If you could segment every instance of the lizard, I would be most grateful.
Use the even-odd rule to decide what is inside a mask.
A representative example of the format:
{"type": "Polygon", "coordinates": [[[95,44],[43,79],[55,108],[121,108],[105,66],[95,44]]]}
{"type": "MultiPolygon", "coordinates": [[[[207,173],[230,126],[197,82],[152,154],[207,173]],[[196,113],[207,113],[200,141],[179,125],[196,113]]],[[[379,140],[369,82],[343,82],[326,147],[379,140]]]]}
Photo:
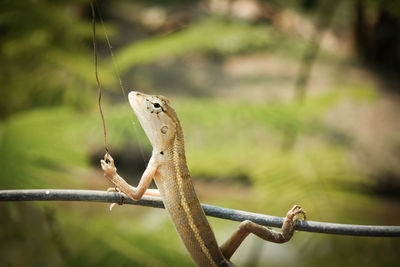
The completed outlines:
{"type": "Polygon", "coordinates": [[[280,233],[248,220],[242,221],[238,228],[226,242],[219,246],[199,201],[192,183],[186,161],[183,131],[179,120],[175,111],[166,97],[155,95],[149,95],[134,91],[128,94],[129,103],[143,128],[153,148],[152,155],[137,187],[130,186],[118,173],[110,153],[106,153],[101,163],[104,174],[115,186],[116,190],[124,193],[134,201],[138,201],[144,195],[160,196],[177,232],[195,264],[199,266],[234,266],[230,259],[245,238],[251,233],[267,241],[282,243],[289,241],[294,233],[296,223],[300,214],[306,219],[306,212],[296,204],[287,214],[280,233]],[[158,189],[148,189],[153,178],[158,189]]]}

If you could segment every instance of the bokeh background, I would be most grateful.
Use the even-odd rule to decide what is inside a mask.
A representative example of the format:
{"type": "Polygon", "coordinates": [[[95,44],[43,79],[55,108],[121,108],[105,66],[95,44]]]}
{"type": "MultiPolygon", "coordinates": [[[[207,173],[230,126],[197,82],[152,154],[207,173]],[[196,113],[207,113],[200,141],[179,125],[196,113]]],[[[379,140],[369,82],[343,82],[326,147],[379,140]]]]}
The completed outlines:
{"type": "MultiPolygon", "coordinates": [[[[400,100],[399,96],[400,52],[400,0],[318,0],[284,1],[268,0],[128,1],[96,1],[99,63],[99,74],[103,87],[103,106],[108,132],[108,143],[120,173],[133,185],[137,184],[151,154],[151,147],[128,105],[126,96],[130,89],[167,96],[178,113],[185,133],[188,164],[201,202],[226,207],[282,216],[296,203],[307,209],[309,219],[341,223],[391,225],[400,225],[400,100]],[[112,48],[112,58],[106,36],[112,48]]],[[[100,170],[99,161],[104,152],[101,120],[97,108],[97,91],[94,74],[90,5],[87,1],[19,1],[1,0],[0,5],[0,148],[1,158],[0,189],[104,189],[110,186],[100,170]]],[[[109,212],[107,204],[62,202],[32,203],[0,203],[0,266],[193,266],[165,211],[151,208],[124,206],[109,212]]],[[[231,260],[240,266],[398,266],[400,259],[400,239],[336,236],[297,232],[291,242],[281,245],[271,244],[249,236],[231,260]]],[[[219,242],[226,240],[239,223],[209,218],[219,242]]]]}

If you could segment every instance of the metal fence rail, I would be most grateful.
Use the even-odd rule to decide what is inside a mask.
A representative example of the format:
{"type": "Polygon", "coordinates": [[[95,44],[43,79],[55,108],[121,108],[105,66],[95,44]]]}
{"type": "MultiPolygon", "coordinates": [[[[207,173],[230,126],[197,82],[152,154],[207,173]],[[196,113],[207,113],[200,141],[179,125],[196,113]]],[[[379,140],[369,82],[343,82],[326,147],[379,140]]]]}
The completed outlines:
{"type": "MultiPolygon", "coordinates": [[[[39,190],[0,190],[0,201],[75,201],[98,202],[118,203],[121,199],[119,193],[102,191],[86,190],[65,190],[41,189],[39,190]]],[[[303,231],[330,234],[361,236],[392,237],[400,237],[400,226],[385,226],[363,225],[342,224],[312,221],[297,221],[296,230],[303,231]]],[[[259,224],[266,226],[277,227],[281,227],[283,222],[284,218],[280,217],[231,209],[204,204],[202,206],[206,215],[214,217],[236,221],[250,220],[259,224]]],[[[130,204],[137,205],[160,208],[165,208],[160,198],[155,197],[145,196],[139,201],[134,201],[121,194],[124,199],[124,204],[130,204]]]]}

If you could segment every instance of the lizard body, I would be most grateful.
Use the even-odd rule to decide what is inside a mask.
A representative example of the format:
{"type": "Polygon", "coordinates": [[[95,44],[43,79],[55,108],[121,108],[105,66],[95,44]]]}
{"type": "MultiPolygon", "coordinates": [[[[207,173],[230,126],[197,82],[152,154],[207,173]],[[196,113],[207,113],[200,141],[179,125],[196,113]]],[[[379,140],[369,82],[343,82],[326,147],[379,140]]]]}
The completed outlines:
{"type": "Polygon", "coordinates": [[[292,236],[298,213],[305,215],[304,211],[298,206],[293,207],[288,213],[282,229],[282,233],[278,233],[249,221],[245,221],[241,223],[238,230],[220,248],[218,244],[198,199],[192,183],[186,161],[183,132],[177,115],[165,97],[148,95],[137,92],[130,92],[128,97],[130,105],[138,118],[153,147],[152,156],[144,173],[137,187],[132,187],[121,177],[117,174],[113,160],[110,155],[106,153],[105,160],[100,161],[106,177],[121,191],[134,200],[139,200],[143,194],[156,195],[160,196],[181,239],[193,260],[199,266],[233,266],[229,259],[240,244],[249,233],[253,233],[266,240],[281,243],[288,241],[292,236]],[[152,179],[156,182],[158,190],[148,189],[152,179]]]}

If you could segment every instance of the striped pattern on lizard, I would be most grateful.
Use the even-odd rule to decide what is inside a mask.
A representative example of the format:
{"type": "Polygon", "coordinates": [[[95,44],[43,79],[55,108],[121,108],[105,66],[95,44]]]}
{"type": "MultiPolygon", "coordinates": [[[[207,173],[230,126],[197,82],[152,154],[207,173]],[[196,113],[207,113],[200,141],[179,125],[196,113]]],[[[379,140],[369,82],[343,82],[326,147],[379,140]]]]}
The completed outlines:
{"type": "Polygon", "coordinates": [[[305,213],[302,208],[296,205],[287,213],[281,232],[277,232],[250,221],[242,221],[238,228],[228,240],[219,247],[215,237],[202,208],[191,181],[185,155],[183,131],[178,118],[168,99],[162,96],[147,95],[142,93],[131,91],[128,96],[130,104],[153,147],[152,156],[137,187],[130,186],[117,172],[114,161],[108,153],[101,162],[105,176],[113,183],[118,190],[124,193],[133,200],[138,200],[144,195],[160,196],[181,239],[195,264],[199,266],[235,266],[229,261],[232,255],[247,236],[252,233],[267,241],[282,243],[289,241],[292,237],[299,214],[302,214],[305,220],[305,213]],[[158,190],[148,188],[153,178],[157,186],[158,190]]]}

